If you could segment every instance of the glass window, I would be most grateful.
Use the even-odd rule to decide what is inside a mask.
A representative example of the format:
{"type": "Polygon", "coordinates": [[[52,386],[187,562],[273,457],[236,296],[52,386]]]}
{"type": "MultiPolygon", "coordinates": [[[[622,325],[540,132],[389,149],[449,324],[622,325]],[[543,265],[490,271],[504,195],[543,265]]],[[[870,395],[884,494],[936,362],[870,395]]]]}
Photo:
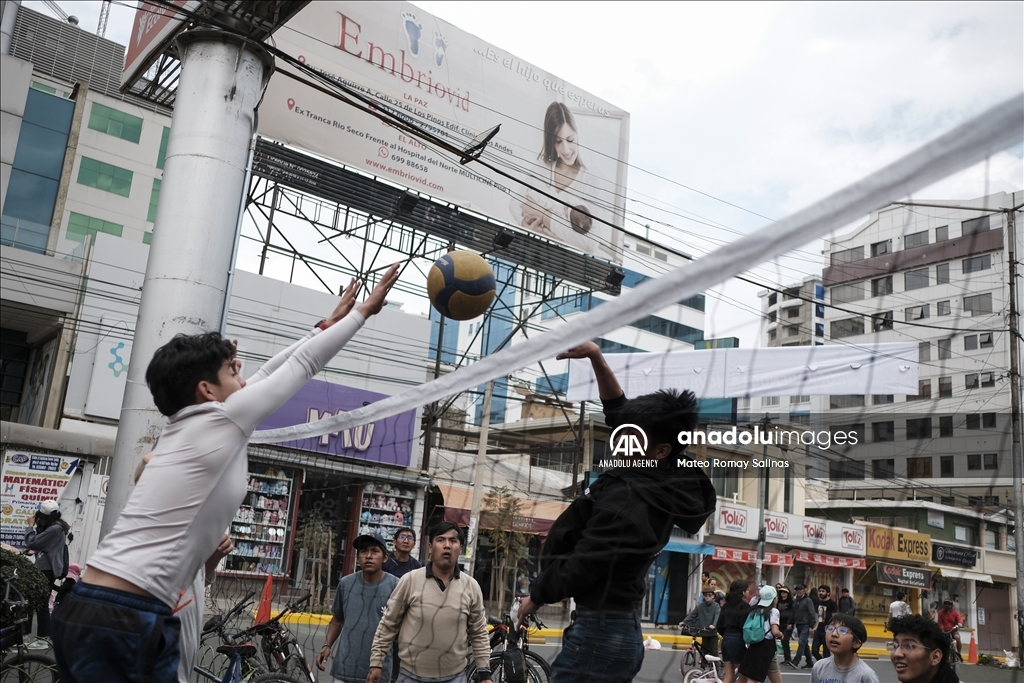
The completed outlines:
{"type": "Polygon", "coordinates": [[[872,326],[873,332],[878,332],[884,330],[889,330],[893,329],[893,311],[888,311],[872,316],[872,326]]]}
{"type": "Polygon", "coordinates": [[[963,542],[967,542],[968,538],[968,529],[965,527],[957,525],[954,525],[954,536],[955,540],[963,542]]]}
{"type": "Polygon", "coordinates": [[[798,325],[786,326],[787,336],[798,336],[800,332],[800,329],[798,325]]]}
{"type": "Polygon", "coordinates": [[[966,236],[969,235],[987,231],[990,229],[990,216],[983,216],[978,218],[965,221],[962,222],[962,235],[966,236]]]}
{"type": "Polygon", "coordinates": [[[52,219],[59,181],[12,168],[3,209],[3,215],[45,226],[48,230],[52,219]]]}
{"type": "Polygon", "coordinates": [[[68,139],[67,134],[22,121],[13,167],[31,173],[55,180],[60,180],[68,139]]]}
{"type": "Polygon", "coordinates": [[[815,337],[824,337],[824,323],[815,323],[815,337]]]}
{"type": "Polygon", "coordinates": [[[995,379],[994,373],[990,372],[980,373],[979,378],[980,386],[984,388],[987,387],[991,387],[995,386],[995,379]]]}
{"type": "Polygon", "coordinates": [[[862,317],[833,321],[831,323],[831,336],[834,340],[852,336],[864,334],[864,321],[862,317]]]}
{"type": "Polygon", "coordinates": [[[892,247],[891,240],[883,240],[885,241],[878,242],[871,245],[871,256],[874,257],[886,254],[892,251],[892,247]]]}
{"type": "Polygon", "coordinates": [[[963,273],[968,274],[979,271],[986,270],[991,268],[991,255],[985,255],[966,259],[963,260],[963,273]]]}
{"type": "Polygon", "coordinates": [[[951,359],[951,351],[952,339],[941,339],[937,341],[938,353],[938,359],[941,360],[951,359]]]}
{"type": "Polygon", "coordinates": [[[992,313],[992,293],[986,293],[977,295],[964,297],[964,312],[972,315],[979,314],[992,313]]]}
{"type": "Polygon", "coordinates": [[[830,302],[835,305],[861,300],[865,298],[864,287],[864,283],[860,282],[855,284],[835,286],[830,289],[830,302]]]}
{"type": "Polygon", "coordinates": [[[886,421],[872,423],[873,437],[873,442],[886,442],[894,440],[894,421],[886,421]]]}
{"type": "Polygon", "coordinates": [[[948,263],[944,263],[936,265],[936,284],[947,284],[950,280],[950,269],[948,263]]]}
{"type": "Polygon", "coordinates": [[[864,395],[830,395],[830,409],[846,408],[853,407],[863,407],[865,403],[864,395]]]}
{"type": "Polygon", "coordinates": [[[912,290],[929,286],[929,268],[924,268],[916,270],[905,272],[905,290],[912,290]]]}
{"type": "Polygon", "coordinates": [[[966,335],[964,338],[964,345],[965,351],[976,350],[978,347],[978,335],[966,335]]]}
{"type": "Polygon", "coordinates": [[[934,241],[939,242],[948,240],[948,226],[942,226],[935,229],[936,236],[934,241]]]}
{"type": "Polygon", "coordinates": [[[979,384],[979,375],[976,373],[968,373],[965,377],[965,388],[969,390],[972,389],[978,388],[979,384]]]}
{"type": "Polygon", "coordinates": [[[143,243],[147,245],[150,245],[152,240],[152,232],[145,232],[143,236],[143,243]]]}
{"type": "Polygon", "coordinates": [[[979,414],[968,414],[966,417],[965,424],[966,428],[970,430],[977,430],[981,428],[981,420],[979,414]]]}
{"type": "Polygon", "coordinates": [[[81,157],[78,178],[78,183],[126,197],[130,195],[133,173],[132,171],[86,157],[81,157]]]}
{"type": "Polygon", "coordinates": [[[979,454],[967,454],[967,460],[968,470],[981,470],[982,466],[981,455],[979,454]]]}
{"type": "Polygon", "coordinates": [[[939,398],[951,398],[953,393],[952,386],[952,377],[939,377],[939,398]]]}
{"type": "Polygon", "coordinates": [[[815,317],[821,318],[825,318],[825,306],[821,304],[815,304],[815,317]]]}
{"type": "Polygon", "coordinates": [[[919,418],[915,419],[909,419],[906,421],[907,435],[907,439],[930,439],[932,436],[931,418],[919,418]]]}
{"type": "Polygon", "coordinates": [[[874,459],[872,462],[872,476],[876,479],[891,479],[895,477],[895,459],[874,459]]]}
{"type": "Polygon", "coordinates": [[[859,261],[864,259],[864,248],[861,246],[830,254],[830,265],[833,266],[859,261]]]}
{"type": "Polygon", "coordinates": [[[82,242],[87,235],[95,235],[100,232],[107,233],[118,237],[122,236],[123,226],[121,225],[74,212],[70,212],[67,231],[67,239],[78,242],[82,242]]]}
{"type": "Polygon", "coordinates": [[[39,82],[33,81],[30,87],[37,90],[53,95],[57,95],[57,90],[53,87],[39,82]]]}
{"type": "Polygon", "coordinates": [[[88,127],[90,128],[133,143],[139,143],[143,122],[142,118],[105,106],[97,102],[92,103],[88,127]]]}
{"type": "Polygon", "coordinates": [[[904,245],[905,249],[909,249],[929,244],[929,232],[926,230],[904,236],[904,245]]]}
{"type": "Polygon", "coordinates": [[[156,163],[156,167],[160,169],[164,168],[166,158],[167,146],[169,136],[170,128],[165,126],[162,133],[158,156],[156,163]]]}
{"type": "Polygon", "coordinates": [[[787,314],[787,318],[799,318],[801,315],[801,310],[802,306],[795,306],[788,309],[787,314]]]}
{"type": "Polygon", "coordinates": [[[153,181],[147,221],[150,222],[155,222],[156,215],[160,191],[162,181],[155,178],[153,181]]]}
{"type": "Polygon", "coordinates": [[[821,284],[815,284],[815,288],[814,293],[815,298],[819,300],[824,300],[825,292],[824,286],[821,284]]]}
{"type": "Polygon", "coordinates": [[[70,131],[75,102],[69,100],[32,89],[28,91],[23,121],[66,134],[70,131]]]}
{"type": "Polygon", "coordinates": [[[951,302],[947,300],[948,301],[940,301],[936,303],[937,311],[937,315],[940,316],[951,315],[951,302]]]}
{"type": "Polygon", "coordinates": [[[993,344],[993,340],[992,333],[982,333],[978,335],[979,348],[991,348],[993,344]]]}
{"type": "Polygon", "coordinates": [[[939,418],[939,436],[944,438],[953,436],[953,416],[943,416],[939,418]]]}
{"type": "Polygon", "coordinates": [[[932,456],[924,457],[907,457],[907,477],[917,478],[919,477],[928,478],[932,476],[932,456]]]}
{"type": "Polygon", "coordinates": [[[947,478],[954,477],[954,456],[951,455],[947,456],[940,456],[940,477],[947,478]]]}
{"type": "Polygon", "coordinates": [[[832,480],[842,480],[865,479],[866,463],[855,461],[829,461],[829,478],[832,480]]]}
{"type": "Polygon", "coordinates": [[[917,395],[907,395],[907,401],[931,399],[931,379],[919,379],[919,390],[917,395]]]}
{"type": "Polygon", "coordinates": [[[929,317],[929,305],[927,304],[911,307],[905,310],[905,320],[908,322],[925,319],[929,317]]]}
{"type": "Polygon", "coordinates": [[[4,421],[16,421],[21,402],[32,349],[28,343],[26,333],[4,328],[0,333],[0,418],[4,421]]]}
{"type": "Polygon", "coordinates": [[[768,305],[773,306],[777,304],[778,295],[775,291],[768,296],[768,305]]]}
{"type": "Polygon", "coordinates": [[[872,296],[880,296],[890,294],[893,292],[893,280],[891,275],[871,280],[872,296]]]}
{"type": "Polygon", "coordinates": [[[891,404],[894,403],[894,395],[872,395],[872,404],[875,405],[891,404]]]}
{"type": "Polygon", "coordinates": [[[930,353],[931,346],[930,342],[919,342],[919,363],[927,362],[931,360],[930,353]]]}
{"type": "Polygon", "coordinates": [[[996,413],[992,412],[988,413],[983,413],[981,417],[982,417],[982,424],[983,428],[988,429],[992,429],[996,428],[996,413]]]}
{"type": "Polygon", "coordinates": [[[994,470],[998,469],[998,454],[983,454],[982,458],[983,460],[983,469],[988,470],[994,470]]]}

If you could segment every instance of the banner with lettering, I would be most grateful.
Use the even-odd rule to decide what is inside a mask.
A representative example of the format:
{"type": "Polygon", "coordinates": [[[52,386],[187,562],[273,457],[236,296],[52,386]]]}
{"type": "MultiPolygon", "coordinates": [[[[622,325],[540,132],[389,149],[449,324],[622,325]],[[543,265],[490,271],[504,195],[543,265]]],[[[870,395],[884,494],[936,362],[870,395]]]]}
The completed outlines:
{"type": "Polygon", "coordinates": [[[930,585],[930,572],[924,569],[908,567],[886,563],[876,562],[877,581],[881,583],[905,587],[928,589],[930,585]]]}
{"type": "Polygon", "coordinates": [[[40,503],[47,500],[59,500],[80,463],[80,459],[75,457],[41,454],[22,451],[10,450],[4,454],[2,473],[2,488],[0,492],[0,541],[20,549],[24,548],[24,539],[28,518],[37,511],[40,503]]]}

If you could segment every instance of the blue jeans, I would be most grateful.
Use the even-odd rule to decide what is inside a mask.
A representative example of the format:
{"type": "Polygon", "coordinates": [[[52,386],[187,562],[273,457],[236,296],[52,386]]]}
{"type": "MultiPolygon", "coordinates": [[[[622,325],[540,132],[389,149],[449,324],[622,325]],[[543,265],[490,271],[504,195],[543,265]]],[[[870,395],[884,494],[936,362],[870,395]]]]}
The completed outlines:
{"type": "Polygon", "coordinates": [[[553,661],[550,683],[629,683],[641,669],[644,655],[643,642],[639,619],[601,616],[578,617],[563,633],[561,650],[553,661]]]}
{"type": "Polygon", "coordinates": [[[78,582],[54,612],[52,623],[54,654],[61,683],[176,683],[179,653],[180,622],[160,600],[78,582]]]}
{"type": "Polygon", "coordinates": [[[813,664],[813,660],[810,649],[808,645],[808,641],[810,626],[807,624],[799,624],[794,626],[794,630],[797,632],[798,646],[793,662],[794,665],[799,665],[802,656],[806,656],[806,664],[813,664]]]}

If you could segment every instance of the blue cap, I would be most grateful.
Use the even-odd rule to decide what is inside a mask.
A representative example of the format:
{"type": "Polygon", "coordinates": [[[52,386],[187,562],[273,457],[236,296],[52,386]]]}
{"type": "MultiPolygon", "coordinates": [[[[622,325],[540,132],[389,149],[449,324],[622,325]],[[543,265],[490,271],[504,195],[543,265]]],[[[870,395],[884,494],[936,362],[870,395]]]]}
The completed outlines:
{"type": "Polygon", "coordinates": [[[378,544],[386,554],[387,548],[386,542],[382,536],[377,532],[369,534],[364,534],[357,537],[353,542],[353,546],[357,551],[362,549],[368,545],[366,544],[378,544]]]}

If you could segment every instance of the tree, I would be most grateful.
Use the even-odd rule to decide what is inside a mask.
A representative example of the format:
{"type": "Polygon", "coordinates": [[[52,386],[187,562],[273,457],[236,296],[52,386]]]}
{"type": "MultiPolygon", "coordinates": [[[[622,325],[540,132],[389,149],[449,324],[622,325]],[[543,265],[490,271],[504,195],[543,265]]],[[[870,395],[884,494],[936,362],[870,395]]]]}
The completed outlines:
{"type": "Polygon", "coordinates": [[[504,614],[505,594],[510,571],[515,575],[528,557],[529,535],[516,530],[515,521],[522,516],[520,499],[514,497],[507,487],[492,487],[490,492],[484,495],[481,526],[486,526],[486,532],[492,552],[492,570],[490,586],[490,600],[497,603],[498,614],[504,614]]]}

